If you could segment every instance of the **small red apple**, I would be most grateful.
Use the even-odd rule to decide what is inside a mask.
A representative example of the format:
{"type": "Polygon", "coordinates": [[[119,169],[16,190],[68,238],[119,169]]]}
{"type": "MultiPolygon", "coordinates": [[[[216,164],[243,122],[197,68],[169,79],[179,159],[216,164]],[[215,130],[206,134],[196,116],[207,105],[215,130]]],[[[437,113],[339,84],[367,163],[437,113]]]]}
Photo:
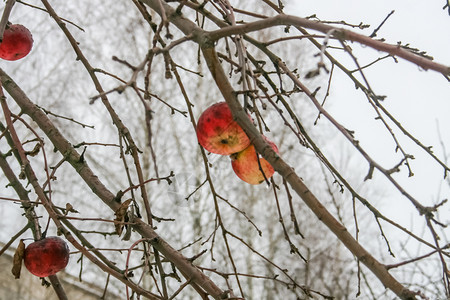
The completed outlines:
{"type": "Polygon", "coordinates": [[[32,243],[25,248],[24,257],[24,263],[26,268],[33,274],[39,277],[47,277],[55,274],[67,266],[69,259],[69,249],[66,242],[62,239],[58,237],[48,237],[32,243]]]}
{"type": "Polygon", "coordinates": [[[246,148],[250,143],[250,141],[241,127],[233,119],[231,111],[226,102],[219,102],[209,107],[203,112],[198,120],[196,132],[199,143],[208,151],[216,154],[227,155],[238,152],[246,148]]]}
{"type": "Polygon", "coordinates": [[[30,31],[24,26],[19,24],[14,24],[12,25],[7,25],[7,26],[4,32],[3,39],[0,44],[0,58],[7,60],[14,61],[20,59],[24,57],[31,51],[33,43],[32,35],[30,31]]]}
{"type": "MultiPolygon", "coordinates": [[[[236,175],[242,180],[250,184],[256,185],[261,183],[265,181],[265,178],[269,179],[274,173],[274,170],[270,163],[259,155],[252,144],[242,151],[231,155],[232,163],[232,167],[236,175]],[[264,174],[260,171],[263,170],[264,174]],[[259,165],[258,162],[258,157],[259,159],[259,165]]],[[[272,148],[275,152],[279,153],[277,146],[272,142],[265,137],[264,137],[266,141],[272,148]]]]}

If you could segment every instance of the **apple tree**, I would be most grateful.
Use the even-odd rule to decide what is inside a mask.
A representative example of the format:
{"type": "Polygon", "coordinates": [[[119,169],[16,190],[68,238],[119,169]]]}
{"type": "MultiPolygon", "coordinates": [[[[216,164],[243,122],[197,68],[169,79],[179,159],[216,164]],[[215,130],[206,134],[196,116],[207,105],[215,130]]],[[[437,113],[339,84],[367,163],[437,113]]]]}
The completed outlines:
{"type": "MultiPolygon", "coordinates": [[[[450,297],[449,244],[445,229],[449,221],[446,197],[430,200],[417,198],[402,182],[414,175],[412,151],[425,153],[423,160],[437,166],[443,189],[450,187],[445,137],[441,138],[441,151],[434,151],[400,122],[398,114],[371,85],[369,72],[380,65],[388,71],[404,62],[440,76],[442,86],[449,85],[450,68],[408,44],[391,44],[378,36],[384,21],[369,34],[369,25],[319,20],[317,16],[294,17],[285,7],[295,1],[207,1],[130,0],[111,3],[87,0],[71,2],[6,0],[0,24],[1,49],[14,23],[25,25],[33,35],[33,50],[15,62],[1,60],[0,166],[2,171],[0,198],[3,231],[0,239],[7,241],[0,254],[13,245],[18,249],[12,266],[14,275],[20,280],[20,265],[32,240],[43,241],[57,234],[69,244],[71,252],[66,271],[127,299],[339,299],[360,296],[365,298],[436,299],[450,297]],[[358,134],[368,123],[363,118],[356,128],[348,128],[334,113],[333,106],[339,97],[331,93],[339,73],[344,75],[384,136],[390,139],[388,159],[377,157],[358,134]],[[208,116],[208,126],[198,120],[206,109],[220,101],[229,113],[226,123],[220,121],[222,110],[208,116]],[[393,190],[401,208],[393,213],[383,201],[385,189],[393,190]],[[244,145],[229,152],[214,151],[230,145],[238,134],[244,145]],[[363,51],[372,53],[372,62],[359,57],[363,51]],[[409,212],[412,222],[405,221],[402,212],[409,212]]],[[[59,299],[69,298],[58,277],[65,274],[39,271],[32,260],[33,270],[47,278],[59,299]]],[[[345,108],[348,119],[359,114],[350,107],[345,108]]]]}

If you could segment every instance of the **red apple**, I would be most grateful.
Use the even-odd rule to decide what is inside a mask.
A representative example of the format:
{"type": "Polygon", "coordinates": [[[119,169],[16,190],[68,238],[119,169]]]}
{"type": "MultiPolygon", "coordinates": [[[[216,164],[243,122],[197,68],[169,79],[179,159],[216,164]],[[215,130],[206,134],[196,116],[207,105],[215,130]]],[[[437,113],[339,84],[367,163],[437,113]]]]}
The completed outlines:
{"type": "MultiPolygon", "coordinates": [[[[259,184],[265,181],[265,178],[269,179],[274,173],[274,170],[270,163],[259,155],[252,144],[242,151],[231,155],[232,163],[232,167],[236,175],[242,180],[250,184],[259,184]],[[263,170],[264,174],[260,171],[263,170]],[[259,163],[257,162],[259,157],[259,163]]],[[[278,153],[278,149],[276,145],[265,137],[264,137],[274,151],[278,153]]]]}
{"type": "Polygon", "coordinates": [[[32,36],[30,32],[25,26],[18,24],[14,24],[12,25],[7,25],[7,26],[4,32],[3,39],[0,44],[0,58],[12,61],[20,59],[26,56],[30,52],[32,48],[33,42],[32,36]]]}
{"type": "Polygon", "coordinates": [[[250,141],[241,127],[233,119],[231,111],[226,102],[219,102],[206,109],[201,115],[198,121],[196,130],[198,141],[207,151],[218,154],[227,155],[238,152],[246,148],[250,143],[250,141]]]}
{"type": "Polygon", "coordinates": [[[48,237],[32,243],[27,246],[24,253],[24,263],[26,268],[33,274],[39,277],[45,277],[56,274],[56,273],[65,268],[69,260],[69,249],[65,241],[58,237],[48,237]]]}

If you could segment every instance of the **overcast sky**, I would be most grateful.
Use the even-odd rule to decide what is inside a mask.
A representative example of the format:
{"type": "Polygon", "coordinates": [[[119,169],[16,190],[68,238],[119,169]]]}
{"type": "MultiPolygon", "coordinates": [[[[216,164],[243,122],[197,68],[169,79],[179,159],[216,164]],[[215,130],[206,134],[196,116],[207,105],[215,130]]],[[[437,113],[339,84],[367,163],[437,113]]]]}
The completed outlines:
{"type": "MultiPolygon", "coordinates": [[[[321,20],[339,21],[344,20],[355,25],[361,22],[372,25],[361,33],[368,35],[376,28],[391,11],[395,11],[378,33],[378,38],[384,38],[390,43],[394,44],[400,41],[404,44],[409,43],[411,47],[416,47],[434,57],[436,61],[450,66],[450,15],[441,8],[446,4],[444,0],[425,1],[411,0],[398,0],[394,1],[380,0],[375,1],[339,0],[291,0],[284,11],[304,17],[316,14],[321,20]]],[[[443,76],[432,71],[424,72],[412,63],[399,59],[399,64],[394,63],[392,59],[387,59],[365,70],[371,85],[377,94],[388,96],[383,103],[410,132],[428,146],[434,146],[437,157],[444,157],[438,134],[438,123],[443,142],[447,147],[447,154],[450,154],[450,135],[447,130],[450,126],[450,85],[443,76]]],[[[361,141],[361,145],[385,168],[390,168],[400,161],[401,155],[395,153],[395,145],[380,122],[375,120],[375,115],[361,91],[355,90],[353,82],[343,74],[336,71],[326,106],[333,116],[347,128],[355,131],[356,138],[361,141]]],[[[405,167],[395,178],[415,197],[425,205],[432,205],[442,199],[449,198],[450,188],[443,180],[443,169],[421,150],[407,139],[397,130],[396,135],[408,153],[418,158],[410,163],[416,176],[409,178],[405,167]]],[[[402,225],[408,227],[411,220],[419,217],[413,206],[402,195],[386,183],[386,197],[376,204],[386,216],[399,220],[399,212],[406,212],[406,208],[410,208],[410,213],[403,213],[402,225]]],[[[384,54],[366,47],[359,47],[356,43],[351,45],[363,65],[384,54]]],[[[353,66],[345,53],[337,51],[335,56],[347,62],[351,70],[353,66]]],[[[441,210],[448,215],[440,219],[445,223],[449,221],[450,203],[441,210]]],[[[379,174],[375,174],[374,179],[383,184],[387,181],[379,174]]],[[[4,209],[0,213],[0,217],[12,216],[4,209]]],[[[360,164],[359,171],[368,170],[368,165],[360,164]]],[[[22,218],[15,221],[15,226],[19,229],[18,223],[26,220],[22,218]]],[[[3,202],[3,207],[13,207],[9,202],[3,202]]],[[[3,240],[8,240],[8,235],[4,229],[3,240]]],[[[328,147],[325,151],[333,151],[336,147],[328,147]]],[[[322,88],[319,95],[324,92],[327,88],[322,88]]],[[[319,122],[327,122],[323,117],[319,122]]],[[[301,120],[311,122],[315,120],[301,120]]]]}
{"type": "MultiPolygon", "coordinates": [[[[426,52],[438,62],[450,66],[450,17],[447,11],[442,9],[446,1],[432,1],[404,0],[390,1],[386,0],[368,1],[346,0],[339,1],[331,0],[307,1],[289,1],[285,11],[303,17],[315,14],[322,20],[337,21],[344,20],[355,25],[361,22],[372,26],[359,33],[370,35],[392,10],[395,11],[380,30],[377,37],[384,38],[391,44],[395,44],[399,41],[426,52]]],[[[450,135],[448,131],[450,127],[450,83],[441,75],[432,71],[424,72],[411,63],[400,59],[398,64],[393,63],[393,59],[387,59],[365,71],[371,85],[377,94],[387,96],[384,104],[404,127],[427,146],[432,146],[436,154],[442,159],[443,153],[438,134],[438,123],[442,139],[447,147],[447,154],[450,154],[450,135]]],[[[372,156],[385,168],[389,168],[399,162],[400,155],[394,155],[395,145],[379,121],[374,120],[375,115],[362,93],[354,89],[354,84],[342,73],[336,72],[326,108],[347,128],[356,131],[356,137],[372,156]]],[[[417,158],[411,162],[415,176],[408,178],[406,169],[395,177],[413,196],[426,205],[433,205],[439,200],[449,198],[449,185],[443,181],[443,169],[397,130],[396,134],[407,152],[417,158]]],[[[362,65],[384,55],[369,48],[351,44],[362,65]]],[[[393,189],[386,200],[393,215],[399,210],[404,211],[407,200],[393,189]]],[[[448,205],[442,210],[449,216],[450,209],[448,205]]],[[[408,204],[413,216],[417,214],[414,208],[408,204]]],[[[349,69],[355,68],[347,58],[349,69]]],[[[349,56],[335,52],[338,57],[349,56]]],[[[410,214],[405,214],[406,219],[412,218],[410,214]]],[[[384,177],[376,174],[375,178],[384,177]]],[[[389,209],[385,214],[390,215],[389,209]]]]}

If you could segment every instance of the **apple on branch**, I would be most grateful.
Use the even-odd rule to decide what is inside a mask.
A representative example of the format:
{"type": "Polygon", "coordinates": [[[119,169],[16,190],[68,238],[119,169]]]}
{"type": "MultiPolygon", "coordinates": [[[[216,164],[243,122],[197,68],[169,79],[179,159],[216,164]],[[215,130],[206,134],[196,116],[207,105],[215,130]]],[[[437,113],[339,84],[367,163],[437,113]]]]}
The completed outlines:
{"type": "Polygon", "coordinates": [[[0,58],[11,61],[15,61],[24,57],[31,51],[33,45],[33,41],[31,32],[24,26],[19,24],[8,24],[4,32],[3,39],[0,43],[0,58]]]}
{"type": "Polygon", "coordinates": [[[24,266],[34,275],[41,277],[47,277],[55,274],[67,266],[69,259],[69,249],[67,243],[62,239],[58,237],[48,237],[32,243],[25,248],[24,257],[24,266]]]}
{"type": "MultiPolygon", "coordinates": [[[[238,152],[231,155],[231,161],[232,167],[236,175],[242,180],[250,184],[256,185],[261,183],[270,178],[274,174],[274,170],[270,163],[259,155],[252,144],[242,151],[238,152]]],[[[265,140],[272,148],[276,153],[279,153],[278,149],[275,143],[269,140],[264,136],[263,137],[265,140]]]]}
{"type": "Polygon", "coordinates": [[[219,102],[209,107],[203,112],[198,120],[196,132],[199,143],[208,151],[216,154],[227,155],[241,151],[250,145],[250,141],[246,134],[233,118],[231,111],[226,102],[219,102]]]}

